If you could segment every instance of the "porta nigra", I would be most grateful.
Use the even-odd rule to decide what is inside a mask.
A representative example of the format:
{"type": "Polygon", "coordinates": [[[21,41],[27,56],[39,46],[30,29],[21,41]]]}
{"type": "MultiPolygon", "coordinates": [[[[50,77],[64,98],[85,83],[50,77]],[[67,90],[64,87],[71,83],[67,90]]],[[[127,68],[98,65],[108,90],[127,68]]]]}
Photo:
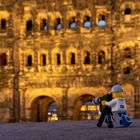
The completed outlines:
{"type": "Polygon", "coordinates": [[[97,119],[99,107],[91,105],[91,100],[96,97],[102,96],[108,92],[113,84],[119,83],[124,87],[128,110],[129,115],[136,118],[140,118],[140,0],[0,0],[0,122],[7,122],[34,121],[49,121],[71,119],[71,120],[92,119],[97,119]]]}

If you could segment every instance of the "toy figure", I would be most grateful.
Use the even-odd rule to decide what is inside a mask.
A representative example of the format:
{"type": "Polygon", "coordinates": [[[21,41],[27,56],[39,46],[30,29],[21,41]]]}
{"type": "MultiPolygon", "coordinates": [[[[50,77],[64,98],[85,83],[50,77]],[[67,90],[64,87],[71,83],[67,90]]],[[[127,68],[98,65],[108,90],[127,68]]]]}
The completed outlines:
{"type": "Polygon", "coordinates": [[[113,99],[107,102],[106,103],[107,106],[112,108],[111,109],[111,110],[115,119],[115,124],[116,122],[117,126],[125,127],[129,126],[132,122],[132,121],[129,117],[127,113],[126,102],[124,96],[124,91],[121,85],[116,85],[112,87],[111,90],[112,97],[113,99]]]}
{"type": "Polygon", "coordinates": [[[100,105],[100,110],[101,114],[97,124],[97,127],[102,127],[103,122],[105,121],[107,124],[108,128],[112,128],[113,126],[112,120],[113,116],[112,115],[111,108],[107,106],[106,105],[106,101],[108,101],[112,100],[112,95],[111,94],[107,94],[103,96],[98,98],[98,97],[93,100],[93,104],[98,105],[100,105]]]}

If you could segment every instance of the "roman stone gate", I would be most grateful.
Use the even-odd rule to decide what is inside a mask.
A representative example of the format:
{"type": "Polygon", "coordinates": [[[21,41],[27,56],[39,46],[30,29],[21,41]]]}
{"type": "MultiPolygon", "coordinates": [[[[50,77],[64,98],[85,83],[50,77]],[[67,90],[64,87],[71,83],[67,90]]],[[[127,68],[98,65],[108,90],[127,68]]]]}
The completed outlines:
{"type": "MultiPolygon", "coordinates": [[[[32,121],[38,122],[45,121],[54,121],[66,119],[77,120],[97,119],[99,116],[99,106],[92,105],[92,101],[95,97],[99,97],[105,94],[109,91],[109,89],[104,87],[94,88],[88,88],[84,87],[86,88],[71,88],[67,89],[57,88],[48,89],[50,88],[40,89],[27,89],[26,94],[22,95],[21,99],[21,103],[25,103],[20,105],[21,120],[32,121]],[[24,95],[24,99],[23,96],[23,95],[24,95]]],[[[127,101],[129,114],[133,116],[133,108],[134,110],[133,101],[134,101],[132,97],[133,91],[133,87],[129,84],[126,85],[125,86],[124,84],[126,101],[127,101]]]]}
{"type": "Polygon", "coordinates": [[[23,103],[24,104],[20,104],[20,112],[21,120],[30,121],[38,122],[51,121],[56,121],[60,115],[61,109],[62,111],[61,97],[61,95],[60,97],[62,91],[58,89],[59,90],[47,89],[42,90],[40,89],[28,89],[26,92],[26,94],[21,94],[21,103],[23,103]]]}
{"type": "Polygon", "coordinates": [[[44,121],[48,121],[57,120],[57,105],[55,101],[51,98],[47,96],[40,96],[35,99],[34,100],[31,105],[31,121],[35,121],[39,122],[44,121]]]}
{"type": "Polygon", "coordinates": [[[21,91],[20,103],[21,101],[20,108],[20,119],[26,121],[33,121],[37,122],[46,121],[54,121],[66,119],[78,120],[85,119],[96,119],[93,117],[97,117],[99,108],[92,105],[91,103],[92,99],[107,92],[105,88],[95,89],[97,88],[91,88],[89,93],[84,92],[88,89],[84,88],[80,89],[79,88],[67,89],[56,88],[52,89],[47,88],[45,89],[27,89],[24,95],[21,91]],[[96,113],[94,114],[92,116],[92,113],[96,113]]]}
{"type": "Polygon", "coordinates": [[[112,84],[118,83],[123,85],[125,90],[125,96],[127,101],[129,114],[134,117],[140,118],[140,30],[140,1],[136,0],[131,1],[129,0],[89,0],[87,4],[87,0],[61,0],[61,2],[54,0],[0,0],[0,115],[0,121],[7,122],[12,121],[16,122],[21,121],[48,121],[70,119],[96,119],[99,108],[91,104],[92,99],[108,92],[112,84]]]}

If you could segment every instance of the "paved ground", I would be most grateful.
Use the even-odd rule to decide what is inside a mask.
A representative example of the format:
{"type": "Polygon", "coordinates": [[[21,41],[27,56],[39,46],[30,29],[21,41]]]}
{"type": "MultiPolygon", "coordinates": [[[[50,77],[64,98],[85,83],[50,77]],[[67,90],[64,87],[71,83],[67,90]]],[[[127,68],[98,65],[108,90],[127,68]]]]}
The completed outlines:
{"type": "Polygon", "coordinates": [[[132,120],[134,121],[132,125],[130,127],[126,128],[106,128],[106,125],[101,128],[97,128],[96,125],[96,121],[63,121],[59,122],[43,123],[17,123],[11,124],[13,123],[7,124],[0,124],[0,140],[140,140],[140,120],[132,120]]]}

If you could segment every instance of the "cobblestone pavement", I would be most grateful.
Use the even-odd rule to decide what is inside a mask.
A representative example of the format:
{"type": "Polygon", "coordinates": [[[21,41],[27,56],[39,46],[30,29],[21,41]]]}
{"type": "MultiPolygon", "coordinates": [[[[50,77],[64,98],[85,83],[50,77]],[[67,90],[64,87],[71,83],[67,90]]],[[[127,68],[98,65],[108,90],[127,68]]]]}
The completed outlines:
{"type": "Polygon", "coordinates": [[[133,124],[129,127],[125,128],[106,128],[108,127],[104,126],[101,128],[97,128],[96,125],[96,121],[90,120],[92,121],[66,121],[54,122],[46,123],[48,122],[40,123],[14,123],[4,124],[0,124],[0,140],[140,140],[140,120],[133,120],[133,124]]]}

